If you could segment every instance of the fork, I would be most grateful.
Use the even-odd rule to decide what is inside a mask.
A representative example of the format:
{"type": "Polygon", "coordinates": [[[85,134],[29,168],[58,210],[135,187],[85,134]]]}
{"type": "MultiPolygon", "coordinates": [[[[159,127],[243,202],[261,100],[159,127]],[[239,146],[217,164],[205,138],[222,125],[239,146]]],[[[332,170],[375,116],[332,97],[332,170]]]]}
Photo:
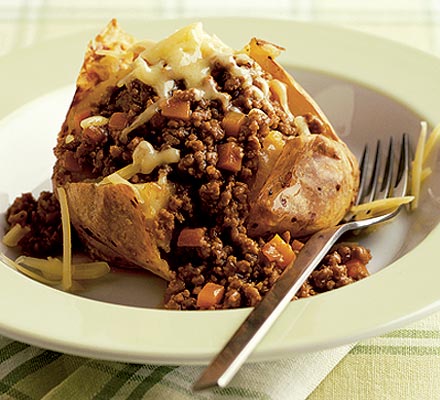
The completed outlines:
{"type": "MultiPolygon", "coordinates": [[[[206,389],[217,386],[224,387],[228,384],[289,303],[308,277],[340,237],[347,232],[362,229],[390,220],[398,215],[403,205],[392,211],[383,213],[379,215],[357,220],[353,218],[353,214],[348,213],[341,224],[321,230],[311,236],[299,253],[294,263],[287,266],[284,272],[271,289],[249,315],[220,352],[203,372],[193,386],[194,391],[206,389]]],[[[376,200],[404,196],[407,192],[409,177],[410,158],[409,153],[409,139],[407,134],[403,134],[401,139],[400,154],[396,171],[394,157],[394,140],[390,139],[384,168],[381,167],[382,160],[381,141],[377,142],[374,161],[370,172],[369,163],[369,145],[365,146],[360,165],[361,174],[358,194],[354,205],[366,203],[376,200]]]]}

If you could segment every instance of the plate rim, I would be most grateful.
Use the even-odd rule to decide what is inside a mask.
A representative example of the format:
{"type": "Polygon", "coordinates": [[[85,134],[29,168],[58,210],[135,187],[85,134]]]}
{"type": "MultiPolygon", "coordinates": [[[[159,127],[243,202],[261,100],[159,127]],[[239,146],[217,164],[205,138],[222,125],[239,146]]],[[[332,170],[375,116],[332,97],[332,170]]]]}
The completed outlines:
{"type": "MultiPolygon", "coordinates": [[[[0,333],[11,338],[49,349],[89,357],[119,361],[170,364],[206,364],[219,350],[251,309],[208,311],[179,311],[146,309],[100,302],[60,292],[30,280],[8,268],[0,268],[0,282],[9,282],[0,301],[0,333]],[[32,309],[38,308],[47,312],[29,317],[29,304],[23,299],[14,302],[14,308],[8,307],[8,294],[12,299],[17,288],[35,300],[32,309]],[[55,326],[49,319],[60,318],[63,326],[55,326]],[[99,325],[94,319],[97,313],[104,313],[99,325]],[[192,330],[191,334],[179,336],[174,332],[192,330]]],[[[238,28],[243,46],[254,34],[282,45],[288,49],[280,59],[284,64],[343,77],[395,99],[432,124],[440,120],[439,113],[426,94],[440,91],[440,82],[427,82],[434,72],[440,73],[440,59],[433,55],[397,42],[350,29],[330,24],[280,19],[230,18],[192,18],[178,19],[148,20],[148,28],[144,22],[121,22],[122,27],[130,32],[154,31],[158,38],[190,22],[201,20],[207,29],[229,44],[238,28]],[[318,46],[323,61],[318,68],[312,56],[305,51],[305,45],[318,46]],[[391,65],[412,55],[412,63],[404,66],[403,71],[395,71],[391,65]],[[296,43],[294,38],[285,36],[287,31],[294,36],[299,33],[307,36],[307,43],[296,43]],[[364,64],[368,57],[373,55],[382,61],[367,68],[364,64]],[[411,81],[415,87],[401,79],[409,73],[422,72],[411,81]],[[352,51],[358,56],[351,59],[350,70],[346,71],[347,51],[352,51]],[[338,42],[338,46],[324,46],[319,42],[324,38],[331,43],[338,42]]],[[[263,361],[284,358],[296,352],[316,351],[349,343],[391,330],[422,317],[440,308],[440,296],[430,293],[410,303],[405,299],[406,291],[425,288],[421,280],[413,279],[430,271],[434,281],[440,278],[440,272],[433,271],[428,262],[424,263],[415,271],[413,265],[424,259],[428,261],[426,254],[435,250],[435,244],[440,238],[440,228],[438,225],[417,247],[387,268],[360,282],[313,298],[303,299],[292,303],[248,361],[263,361]],[[343,308],[347,301],[360,313],[351,316],[348,324],[341,315],[332,320],[328,314],[333,309],[343,308]],[[380,315],[370,314],[385,302],[380,315]],[[395,282],[401,283],[402,293],[394,287],[395,282]],[[390,291],[394,294],[390,305],[390,291]]],[[[10,113],[22,100],[26,103],[50,91],[74,83],[86,44],[97,32],[87,31],[40,43],[29,48],[12,52],[2,58],[1,70],[19,75],[24,62],[31,61],[36,73],[47,69],[45,61],[34,56],[50,57],[52,68],[60,68],[66,61],[66,57],[54,57],[54,49],[59,53],[61,45],[70,49],[67,60],[72,62],[69,67],[51,77],[43,76],[24,94],[15,98],[0,111],[0,119],[10,113]],[[14,69],[18,62],[20,69],[14,69]]],[[[3,84],[12,87],[14,78],[3,84]]]]}

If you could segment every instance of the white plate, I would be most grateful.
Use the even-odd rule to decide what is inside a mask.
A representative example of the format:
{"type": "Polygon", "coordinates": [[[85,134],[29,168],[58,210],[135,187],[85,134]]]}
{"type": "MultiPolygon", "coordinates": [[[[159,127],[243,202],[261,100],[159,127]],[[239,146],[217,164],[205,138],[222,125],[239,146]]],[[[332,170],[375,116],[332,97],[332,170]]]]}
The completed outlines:
{"type": "MultiPolygon", "coordinates": [[[[22,341],[50,349],[92,357],[122,361],[181,364],[205,363],[218,351],[248,313],[249,309],[216,311],[178,312],[156,309],[164,284],[147,273],[114,272],[105,280],[90,286],[82,296],[64,293],[31,280],[2,264],[0,268],[0,333],[22,341]]],[[[440,91],[440,61],[434,57],[396,43],[335,27],[285,21],[238,19],[211,19],[203,21],[205,28],[238,49],[254,36],[275,42],[287,48],[280,61],[295,72],[296,77],[316,98],[357,155],[365,141],[375,142],[376,138],[390,134],[397,136],[405,129],[414,139],[418,133],[420,118],[432,125],[440,121],[437,95],[440,91]]],[[[440,241],[439,163],[437,159],[433,177],[426,183],[420,210],[409,216],[402,215],[399,219],[360,240],[372,248],[374,258],[370,267],[374,275],[360,282],[322,295],[292,303],[252,356],[251,360],[279,359],[295,352],[316,350],[348,343],[398,327],[437,309],[440,304],[440,270],[437,259],[437,248],[440,241]]],[[[85,33],[14,52],[1,60],[0,73],[2,92],[0,112],[0,213],[17,194],[28,191],[38,192],[49,185],[56,136],[69,104],[85,46],[94,33],[85,33]]],[[[160,39],[188,22],[180,20],[122,24],[124,28],[142,38],[160,39]]]]}

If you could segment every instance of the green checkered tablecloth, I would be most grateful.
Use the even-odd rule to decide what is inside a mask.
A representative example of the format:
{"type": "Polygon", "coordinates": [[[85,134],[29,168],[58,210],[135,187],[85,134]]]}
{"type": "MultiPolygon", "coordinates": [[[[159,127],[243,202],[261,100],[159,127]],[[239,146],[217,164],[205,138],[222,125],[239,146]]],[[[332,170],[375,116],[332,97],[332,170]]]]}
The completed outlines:
{"type": "MultiPolygon", "coordinates": [[[[0,399],[266,399],[270,400],[373,399],[440,399],[440,314],[435,314],[423,320],[388,334],[351,345],[316,353],[303,354],[286,360],[245,365],[229,387],[196,395],[192,394],[190,387],[201,371],[201,367],[144,365],[95,360],[44,350],[0,336],[0,399]]],[[[81,0],[0,0],[0,54],[5,54],[18,47],[26,47],[38,42],[88,29],[99,29],[113,17],[123,20],[141,20],[150,18],[230,16],[270,17],[331,22],[400,41],[440,56],[440,0],[382,0],[358,1],[342,0],[224,0],[220,1],[192,0],[111,0],[103,1],[81,0]]]]}
{"type": "Polygon", "coordinates": [[[86,399],[106,400],[111,399],[166,399],[170,400],[213,399],[293,400],[297,399],[322,400],[401,399],[428,400],[440,398],[440,313],[416,323],[383,336],[360,342],[350,350],[351,346],[301,356],[287,360],[246,365],[228,388],[197,395],[192,394],[190,386],[201,371],[201,367],[189,367],[146,365],[94,360],[52,352],[0,337],[0,399],[44,400],[86,399]]]}

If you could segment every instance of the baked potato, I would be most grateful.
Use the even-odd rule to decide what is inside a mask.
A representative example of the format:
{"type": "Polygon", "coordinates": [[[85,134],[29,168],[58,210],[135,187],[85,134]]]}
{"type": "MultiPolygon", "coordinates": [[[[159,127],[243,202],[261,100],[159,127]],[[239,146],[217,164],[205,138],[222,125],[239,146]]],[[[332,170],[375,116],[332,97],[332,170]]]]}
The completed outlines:
{"type": "Polygon", "coordinates": [[[278,46],[253,38],[247,47],[248,54],[276,79],[284,83],[286,90],[286,100],[293,115],[300,116],[306,115],[316,117],[322,126],[319,134],[310,134],[306,125],[301,136],[284,140],[278,135],[269,135],[263,148],[257,178],[252,191],[252,204],[248,224],[249,233],[253,236],[288,231],[295,237],[307,236],[323,228],[335,225],[341,220],[351,207],[356,196],[359,183],[359,170],[356,158],[337,134],[323,112],[313,99],[289,73],[273,59],[280,53],[278,46]]]}
{"type": "Polygon", "coordinates": [[[344,145],[323,135],[301,135],[287,141],[279,157],[275,162],[272,170],[266,179],[262,187],[255,196],[250,212],[248,228],[250,234],[257,237],[269,232],[274,233],[288,231],[295,237],[304,237],[326,227],[336,225],[344,216],[350,207],[357,188],[357,175],[347,171],[353,171],[353,165],[344,145]]]}
{"type": "Polygon", "coordinates": [[[200,24],[193,24],[156,43],[148,41],[138,42],[113,22],[90,43],[77,82],[77,90],[58,138],[55,154],[57,159],[52,178],[54,187],[64,186],[66,192],[72,223],[93,258],[106,260],[117,266],[144,268],[172,282],[178,267],[170,265],[175,261],[191,263],[184,250],[203,259],[202,265],[212,263],[223,268],[229,256],[217,255],[215,248],[239,248],[243,254],[254,254],[252,264],[258,256],[254,239],[288,231],[295,237],[307,235],[321,228],[337,224],[352,204],[358,185],[358,169],[356,161],[348,148],[339,138],[320,108],[298,83],[274,59],[282,48],[254,38],[244,49],[236,51],[204,32],[200,24]],[[151,149],[137,160],[135,156],[141,143],[151,149]]]}

